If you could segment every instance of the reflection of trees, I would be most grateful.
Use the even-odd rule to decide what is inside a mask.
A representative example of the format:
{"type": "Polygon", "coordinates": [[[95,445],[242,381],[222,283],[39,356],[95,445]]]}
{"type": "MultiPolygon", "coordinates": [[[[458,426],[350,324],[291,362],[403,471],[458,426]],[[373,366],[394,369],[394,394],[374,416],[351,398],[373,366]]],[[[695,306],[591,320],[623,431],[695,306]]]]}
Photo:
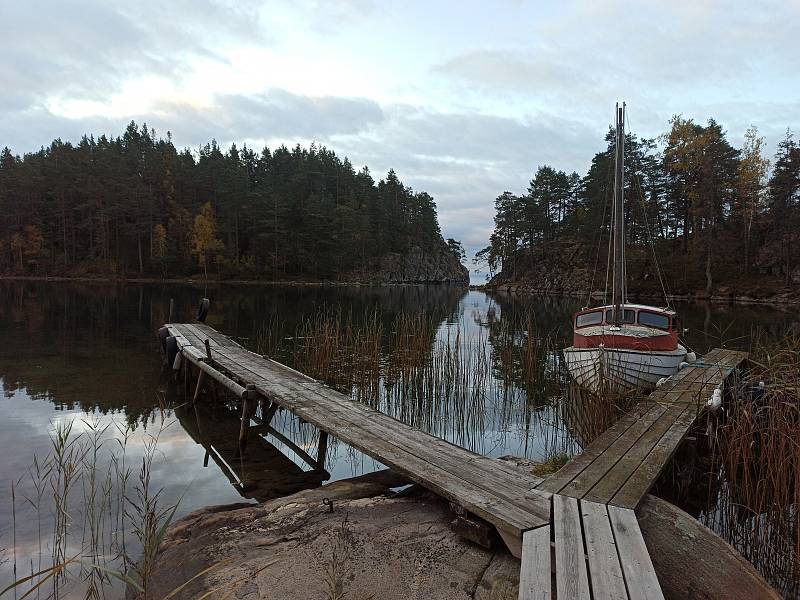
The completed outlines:
{"type": "Polygon", "coordinates": [[[566,375],[562,364],[560,350],[563,346],[567,330],[571,333],[570,323],[574,302],[550,297],[512,297],[507,295],[497,294],[492,297],[499,309],[487,313],[488,340],[491,347],[491,359],[493,371],[496,377],[523,390],[527,397],[527,402],[533,406],[544,406],[553,395],[558,394],[564,384],[566,375]]]}
{"type": "Polygon", "coordinates": [[[161,367],[153,334],[168,318],[170,299],[175,299],[175,321],[194,321],[200,297],[208,296],[212,302],[208,323],[253,348],[256,336],[270,317],[291,332],[299,322],[322,306],[338,306],[357,315],[373,311],[389,324],[397,312],[418,310],[424,306],[432,318],[441,322],[456,313],[464,288],[448,286],[385,286],[381,287],[220,285],[205,289],[200,285],[119,285],[73,282],[0,281],[0,374],[6,394],[24,386],[32,397],[48,400],[58,406],[105,412],[123,410],[132,424],[149,414],[159,403],[153,388],[161,367]]]}
{"type": "Polygon", "coordinates": [[[87,411],[97,409],[106,413],[124,408],[130,422],[134,423],[146,416],[158,405],[153,385],[161,367],[153,352],[151,319],[154,297],[152,290],[84,285],[0,281],[0,340],[0,374],[6,395],[23,386],[31,397],[51,401],[59,408],[80,408],[87,411]]]}

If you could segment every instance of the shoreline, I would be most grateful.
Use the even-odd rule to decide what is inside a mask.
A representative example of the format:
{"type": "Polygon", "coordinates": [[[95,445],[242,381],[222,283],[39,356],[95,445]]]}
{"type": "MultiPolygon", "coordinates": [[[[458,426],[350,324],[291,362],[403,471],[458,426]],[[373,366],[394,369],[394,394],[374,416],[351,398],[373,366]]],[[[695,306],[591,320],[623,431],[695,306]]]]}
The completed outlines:
{"type": "MultiPolygon", "coordinates": [[[[667,296],[668,299],[682,302],[737,305],[792,306],[800,305],[800,296],[792,292],[792,295],[778,295],[762,298],[745,295],[729,295],[713,294],[707,297],[704,293],[694,294],[671,294],[667,296]]],[[[501,285],[470,285],[470,290],[476,290],[488,293],[495,293],[522,296],[535,296],[581,298],[588,298],[589,294],[585,291],[541,289],[531,288],[524,285],[510,283],[501,285]]],[[[644,299],[663,298],[661,294],[643,292],[645,293],[631,293],[631,297],[644,299]]],[[[603,299],[603,293],[596,291],[591,294],[591,299],[603,299]]]]}
{"type": "MultiPolygon", "coordinates": [[[[394,486],[410,483],[403,476],[386,469],[257,504],[236,504],[200,508],[171,524],[159,546],[155,567],[148,578],[149,588],[160,597],[178,588],[193,597],[241,587],[244,595],[274,600],[326,596],[326,574],[339,573],[338,584],[348,597],[372,597],[379,594],[387,600],[403,600],[422,588],[431,597],[453,600],[514,600],[518,597],[520,564],[499,541],[485,547],[465,539],[451,526],[453,515],[447,501],[415,485],[397,493],[394,486]],[[335,500],[336,509],[324,510],[323,499],[335,500]],[[213,567],[221,562],[235,560],[235,564],[213,567]],[[312,555],[318,560],[301,560],[312,555]]],[[[778,593],[737,550],[690,515],[664,499],[648,494],[638,510],[644,538],[650,548],[662,590],[667,598],[693,598],[700,589],[706,598],[745,600],[752,597],[779,599],[778,593]]],[[[141,600],[141,596],[128,589],[127,600],[141,600]]]]}
{"type": "MultiPolygon", "coordinates": [[[[442,281],[333,281],[329,280],[317,281],[240,279],[209,279],[207,282],[193,277],[172,277],[166,278],[144,277],[113,277],[0,275],[0,281],[61,282],[115,285],[138,284],[159,284],[201,286],[218,286],[223,285],[246,286],[275,286],[321,288],[332,287],[363,287],[428,286],[433,285],[459,287],[469,290],[520,296],[547,297],[588,298],[587,292],[578,290],[559,290],[535,288],[513,283],[499,285],[473,284],[466,282],[442,281]]],[[[668,294],[668,300],[701,304],[706,303],[720,305],[725,304],[732,305],[795,306],[800,305],[800,293],[791,292],[762,298],[745,295],[731,295],[713,294],[707,297],[704,293],[688,294],[668,294]]],[[[642,293],[632,293],[630,297],[646,299],[662,298],[662,294],[646,292],[642,293]]],[[[591,294],[591,299],[602,299],[602,292],[596,291],[591,294]]]]}
{"type": "Polygon", "coordinates": [[[467,289],[470,287],[468,282],[438,281],[326,281],[269,280],[247,279],[210,279],[205,282],[202,278],[184,277],[157,278],[151,277],[114,277],[28,276],[0,275],[0,281],[71,282],[122,285],[129,284],[176,284],[202,286],[207,285],[211,286],[223,285],[308,287],[373,287],[438,285],[460,287],[467,289]]]}

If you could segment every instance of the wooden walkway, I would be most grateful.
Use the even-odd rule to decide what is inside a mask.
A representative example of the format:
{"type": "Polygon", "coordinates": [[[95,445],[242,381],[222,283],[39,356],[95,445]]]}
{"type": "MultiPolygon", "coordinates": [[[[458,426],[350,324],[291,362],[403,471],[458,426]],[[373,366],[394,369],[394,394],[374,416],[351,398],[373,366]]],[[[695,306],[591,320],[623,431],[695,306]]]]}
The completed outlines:
{"type": "Polygon", "coordinates": [[[746,353],[715,348],[700,361],[673,376],[602,434],[579,455],[539,486],[541,490],[580,499],[634,509],[652,486],[704,409],[713,392],[746,357],[746,353]]]}
{"type": "MultiPolygon", "coordinates": [[[[244,399],[242,430],[254,419],[266,431],[276,408],[281,407],[330,434],[493,525],[514,555],[521,558],[519,599],[662,599],[663,595],[633,510],[659,477],[687,433],[705,409],[705,402],[747,356],[743,353],[716,348],[702,360],[679,372],[623,417],[553,476],[543,481],[515,467],[469,451],[414,428],[359,403],[286,366],[249,351],[212,328],[202,324],[168,324],[169,333],[177,342],[180,356],[206,376],[212,377],[244,399]],[[258,398],[272,403],[257,416],[253,402],[258,398]]],[[[324,468],[325,437],[321,436],[317,467],[324,468]]]]}
{"type": "Polygon", "coordinates": [[[734,369],[746,359],[746,353],[715,348],[700,361],[676,374],[624,416],[555,474],[542,482],[537,488],[552,494],[553,523],[524,533],[519,596],[520,600],[559,598],[591,599],[664,599],[634,511],[671,459],[683,439],[702,413],[715,388],[723,385],[734,369]]]}
{"type": "Polygon", "coordinates": [[[238,384],[243,392],[250,384],[257,394],[350,445],[493,525],[514,554],[520,557],[523,532],[550,523],[550,494],[535,489],[542,480],[500,461],[479,455],[407,425],[387,415],[353,401],[348,397],[288,367],[249,351],[212,328],[201,324],[168,324],[168,329],[177,340],[182,355],[196,366],[210,367],[238,384]],[[209,345],[211,359],[207,357],[206,339],[209,345]]]}

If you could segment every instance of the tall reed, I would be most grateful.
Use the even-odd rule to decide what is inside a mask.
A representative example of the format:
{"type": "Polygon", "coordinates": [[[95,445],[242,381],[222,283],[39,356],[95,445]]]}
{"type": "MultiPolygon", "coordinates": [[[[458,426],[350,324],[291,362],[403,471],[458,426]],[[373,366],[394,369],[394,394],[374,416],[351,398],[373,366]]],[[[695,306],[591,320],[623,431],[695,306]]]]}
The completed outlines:
{"type": "Polygon", "coordinates": [[[727,410],[727,417],[716,435],[715,458],[722,470],[720,497],[713,526],[734,545],[773,582],[790,594],[800,594],[800,519],[798,515],[800,504],[800,337],[790,333],[776,345],[756,347],[751,357],[751,366],[727,410]]]}
{"type": "MultiPolygon", "coordinates": [[[[160,490],[153,490],[151,477],[159,436],[167,425],[163,409],[157,433],[144,433],[142,457],[135,484],[130,483],[133,474],[126,461],[131,433],[129,426],[112,428],[111,424],[98,418],[59,420],[52,426],[50,451],[46,457],[35,456],[25,478],[14,486],[12,514],[17,515],[16,497],[21,495],[35,520],[37,536],[35,555],[23,557],[30,565],[30,574],[19,578],[0,593],[11,592],[38,596],[47,589],[46,598],[82,597],[88,600],[106,598],[121,586],[131,586],[148,599],[147,582],[154,566],[156,550],[176,512],[177,504],[164,505],[160,490]]],[[[17,539],[13,550],[17,553],[17,539]]]]}
{"type": "MultiPolygon", "coordinates": [[[[293,366],[361,402],[412,425],[476,451],[490,453],[494,447],[505,445],[508,434],[525,436],[524,451],[528,451],[527,436],[545,434],[554,445],[545,452],[547,457],[565,452],[566,430],[554,435],[550,431],[558,416],[553,411],[553,399],[564,400],[567,376],[553,336],[536,330],[534,319],[529,319],[527,330],[521,333],[505,329],[469,328],[462,322],[441,325],[427,312],[401,313],[386,321],[375,311],[356,314],[339,310],[322,309],[302,321],[292,336],[285,336],[277,348],[274,344],[276,333],[263,331],[257,342],[258,352],[287,357],[293,366]],[[524,431],[516,430],[521,423],[524,431]]],[[[278,326],[273,320],[266,327],[278,326]]]]}

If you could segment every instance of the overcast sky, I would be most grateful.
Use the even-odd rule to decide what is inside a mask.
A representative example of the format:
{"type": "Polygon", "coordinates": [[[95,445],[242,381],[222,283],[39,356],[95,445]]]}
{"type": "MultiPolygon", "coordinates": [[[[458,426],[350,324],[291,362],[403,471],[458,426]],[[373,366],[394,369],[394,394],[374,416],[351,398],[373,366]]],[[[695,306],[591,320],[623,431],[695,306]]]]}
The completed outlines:
{"type": "Polygon", "coordinates": [[[214,137],[223,147],[235,142],[254,147],[318,143],[349,157],[356,167],[367,164],[378,179],[393,166],[404,183],[436,197],[444,236],[460,238],[471,251],[486,245],[492,227],[493,199],[504,190],[522,193],[538,164],[585,173],[593,154],[601,149],[616,100],[627,100],[632,130],[643,138],[664,133],[670,116],[677,113],[703,121],[713,116],[727,130],[732,144],[739,146],[746,128],[754,123],[767,138],[770,155],[787,127],[798,130],[800,113],[800,0],[755,1],[599,1],[555,2],[511,0],[442,2],[348,0],[255,2],[199,0],[73,1],[0,0],[0,144],[19,154],[36,150],[56,138],[75,141],[84,133],[120,134],[131,119],[149,124],[162,136],[170,131],[176,144],[195,148],[214,137]]]}

